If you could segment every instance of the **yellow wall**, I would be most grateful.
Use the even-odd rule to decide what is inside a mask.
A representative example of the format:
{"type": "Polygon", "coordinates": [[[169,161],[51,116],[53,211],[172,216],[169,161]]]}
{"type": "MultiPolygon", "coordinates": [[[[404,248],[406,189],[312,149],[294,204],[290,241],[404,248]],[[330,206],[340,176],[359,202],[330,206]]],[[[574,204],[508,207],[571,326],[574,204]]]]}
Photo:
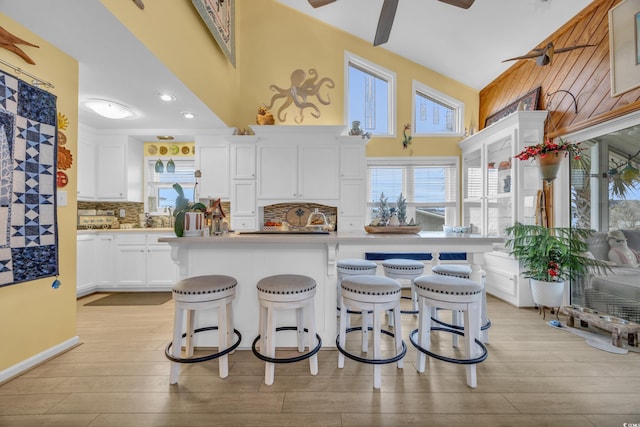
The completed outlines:
{"type": "MultiPolygon", "coordinates": [[[[158,0],[147,2],[143,11],[119,0],[101,0],[130,30],[227,124],[242,129],[254,123],[258,106],[270,103],[273,93],[268,86],[290,87],[290,75],[294,70],[315,68],[320,77],[332,77],[336,86],[330,91],[331,105],[321,107],[321,116],[317,120],[306,113],[302,125],[331,125],[344,124],[344,51],[346,50],[395,72],[397,76],[397,126],[395,138],[373,138],[367,146],[367,156],[415,156],[460,155],[456,144],[461,138],[414,138],[410,149],[404,151],[401,144],[403,125],[411,121],[412,79],[417,80],[463,102],[465,106],[465,126],[475,123],[477,129],[478,92],[468,87],[387,51],[382,47],[373,47],[371,41],[357,38],[299,13],[273,0],[236,0],[236,70],[226,59],[190,1],[158,0]],[[166,23],[159,32],[161,22],[166,23]]],[[[281,124],[293,125],[294,110],[289,108],[287,120],[281,124]]]]}
{"type": "MultiPolygon", "coordinates": [[[[76,336],[76,233],[76,163],[66,172],[70,181],[66,188],[69,196],[68,206],[58,208],[59,254],[61,287],[56,290],[51,287],[53,277],[0,288],[0,366],[0,372],[35,355],[76,336]]],[[[27,64],[19,56],[0,48],[0,58],[55,85],[55,89],[49,89],[57,98],[58,111],[66,115],[70,123],[69,127],[63,131],[67,137],[66,148],[71,151],[75,162],[77,147],[78,65],[76,61],[29,31],[6,16],[0,13],[0,20],[3,28],[17,36],[39,46],[39,48],[22,46],[23,50],[36,62],[36,66],[27,64]]],[[[0,69],[11,74],[15,74],[11,69],[0,64],[0,69]]],[[[31,79],[24,77],[25,82],[31,83],[31,79]]]]}

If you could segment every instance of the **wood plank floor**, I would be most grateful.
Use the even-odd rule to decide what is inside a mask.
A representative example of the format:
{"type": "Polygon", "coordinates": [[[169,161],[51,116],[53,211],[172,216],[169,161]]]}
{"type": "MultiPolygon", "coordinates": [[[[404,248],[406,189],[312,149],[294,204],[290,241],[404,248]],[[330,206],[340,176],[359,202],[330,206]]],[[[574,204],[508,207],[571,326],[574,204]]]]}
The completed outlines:
{"type": "MultiPolygon", "coordinates": [[[[319,352],[319,375],[309,376],[307,362],[277,366],[274,386],[263,384],[264,364],[249,351],[236,351],[230,358],[230,376],[223,380],[218,378],[217,361],[183,366],[179,385],[168,385],[169,364],[162,352],[171,335],[173,308],[172,301],[158,306],[86,306],[82,304],[104,295],[93,295],[78,300],[78,331],[82,345],[0,386],[0,426],[116,427],[215,426],[588,426],[617,426],[640,424],[640,354],[617,355],[592,348],[581,337],[549,327],[535,309],[517,309],[497,299],[489,298],[489,311],[492,322],[488,359],[478,367],[478,388],[470,389],[465,384],[464,367],[430,360],[423,375],[415,371],[416,354],[405,335],[417,322],[413,316],[403,315],[404,336],[409,348],[403,369],[385,364],[381,391],[373,390],[372,367],[348,360],[344,369],[337,369],[337,351],[329,350],[319,352]]],[[[323,337],[327,342],[335,337],[323,337]]]]}

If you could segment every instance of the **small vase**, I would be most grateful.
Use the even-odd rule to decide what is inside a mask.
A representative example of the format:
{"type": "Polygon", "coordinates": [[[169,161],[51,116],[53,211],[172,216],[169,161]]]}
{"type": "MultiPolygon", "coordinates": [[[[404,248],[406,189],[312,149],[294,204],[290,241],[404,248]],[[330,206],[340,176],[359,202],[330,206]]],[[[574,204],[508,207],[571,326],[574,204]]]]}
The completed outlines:
{"type": "Polygon", "coordinates": [[[548,154],[543,157],[541,156],[537,158],[541,176],[543,180],[548,181],[552,181],[556,179],[561,164],[564,157],[562,154],[558,155],[554,154],[548,154]]]}
{"type": "Polygon", "coordinates": [[[539,306],[556,308],[557,307],[561,307],[564,293],[564,282],[550,282],[534,279],[530,279],[530,286],[533,298],[535,304],[539,306]]]}
{"type": "Polygon", "coordinates": [[[184,227],[183,236],[186,237],[200,236],[203,234],[204,222],[204,214],[201,212],[186,212],[184,218],[184,227]]]}

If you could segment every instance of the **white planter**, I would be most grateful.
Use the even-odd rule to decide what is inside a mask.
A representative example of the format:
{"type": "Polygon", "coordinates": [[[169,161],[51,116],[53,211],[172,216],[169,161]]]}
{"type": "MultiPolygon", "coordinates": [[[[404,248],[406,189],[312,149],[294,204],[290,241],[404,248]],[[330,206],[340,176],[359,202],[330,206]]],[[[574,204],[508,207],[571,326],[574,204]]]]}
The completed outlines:
{"type": "Polygon", "coordinates": [[[564,282],[548,282],[534,279],[530,279],[530,286],[534,302],[537,306],[552,307],[560,307],[562,304],[564,292],[564,282]]]}
{"type": "Polygon", "coordinates": [[[204,222],[204,214],[201,212],[186,212],[184,219],[184,227],[183,236],[185,237],[202,236],[203,232],[204,222]]]}

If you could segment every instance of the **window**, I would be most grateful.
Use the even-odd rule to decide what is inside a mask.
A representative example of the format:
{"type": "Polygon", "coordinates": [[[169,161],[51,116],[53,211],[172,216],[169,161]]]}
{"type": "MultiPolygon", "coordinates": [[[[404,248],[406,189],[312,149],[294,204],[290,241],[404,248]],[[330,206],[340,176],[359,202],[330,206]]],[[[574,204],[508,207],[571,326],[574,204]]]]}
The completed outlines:
{"type": "Polygon", "coordinates": [[[377,136],[395,136],[395,73],[387,70],[350,53],[346,51],[345,56],[345,105],[346,123],[351,124],[355,121],[359,121],[363,130],[377,136]]]}
{"type": "Polygon", "coordinates": [[[407,199],[407,220],[413,218],[416,224],[422,226],[423,231],[442,231],[442,224],[458,224],[458,159],[450,157],[431,157],[427,158],[384,158],[368,159],[368,192],[367,201],[369,217],[366,222],[377,216],[377,205],[383,192],[390,207],[395,206],[400,193],[407,199]]]}
{"type": "Polygon", "coordinates": [[[414,96],[413,107],[414,127],[413,131],[415,135],[425,136],[434,135],[443,136],[441,135],[460,136],[463,134],[463,127],[462,123],[464,115],[463,107],[463,103],[433,89],[417,81],[413,81],[413,92],[414,96]]]}
{"type": "Polygon", "coordinates": [[[172,187],[174,183],[179,183],[183,188],[186,198],[192,201],[194,200],[195,174],[195,163],[194,159],[179,159],[173,160],[175,167],[175,172],[167,172],[167,165],[168,159],[160,159],[163,164],[163,172],[156,172],[156,167],[157,158],[145,157],[146,183],[146,211],[152,213],[156,212],[161,213],[167,212],[169,208],[174,209],[177,195],[176,191],[172,187]]]}

